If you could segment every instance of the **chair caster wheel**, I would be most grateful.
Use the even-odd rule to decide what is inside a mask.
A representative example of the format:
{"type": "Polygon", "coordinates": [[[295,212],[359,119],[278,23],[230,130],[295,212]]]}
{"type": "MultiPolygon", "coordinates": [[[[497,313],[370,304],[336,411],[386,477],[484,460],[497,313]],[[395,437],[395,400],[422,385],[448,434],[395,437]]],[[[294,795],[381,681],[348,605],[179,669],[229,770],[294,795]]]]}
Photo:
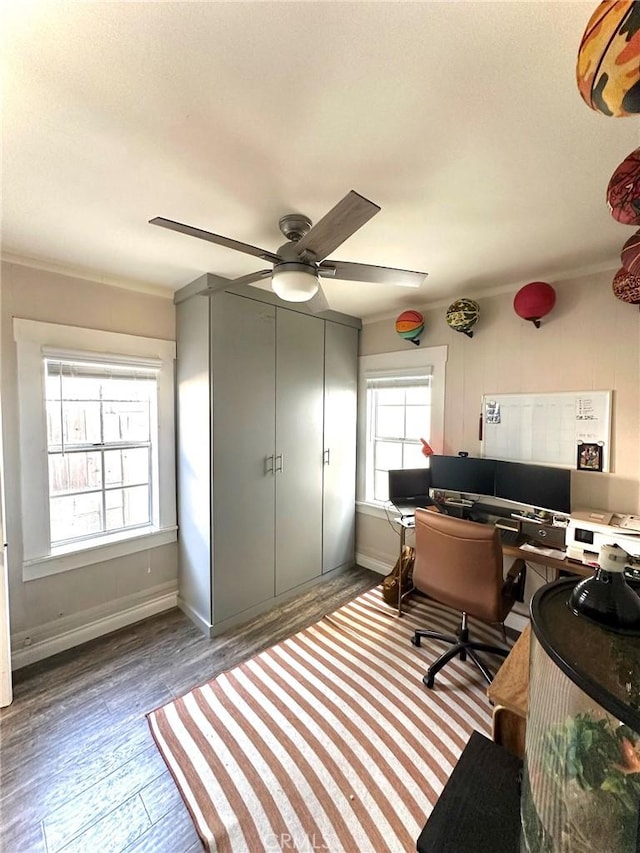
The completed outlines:
{"type": "Polygon", "coordinates": [[[414,646],[419,647],[421,646],[421,639],[419,636],[413,635],[415,636],[411,637],[411,642],[414,646]]]}
{"type": "Polygon", "coordinates": [[[423,682],[427,688],[431,688],[430,689],[434,687],[434,676],[430,675],[428,673],[422,678],[423,682]]]}

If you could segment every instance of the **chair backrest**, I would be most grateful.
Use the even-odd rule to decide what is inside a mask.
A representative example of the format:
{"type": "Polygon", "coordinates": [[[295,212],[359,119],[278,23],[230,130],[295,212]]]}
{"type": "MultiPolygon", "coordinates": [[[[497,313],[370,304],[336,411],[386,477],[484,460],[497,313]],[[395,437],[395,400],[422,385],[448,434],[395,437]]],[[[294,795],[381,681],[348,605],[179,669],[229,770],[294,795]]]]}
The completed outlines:
{"type": "Polygon", "coordinates": [[[438,601],[487,622],[502,622],[512,603],[505,601],[502,596],[503,578],[503,565],[502,550],[498,531],[493,525],[477,523],[430,511],[418,509],[415,516],[416,537],[413,582],[416,588],[438,601]]]}

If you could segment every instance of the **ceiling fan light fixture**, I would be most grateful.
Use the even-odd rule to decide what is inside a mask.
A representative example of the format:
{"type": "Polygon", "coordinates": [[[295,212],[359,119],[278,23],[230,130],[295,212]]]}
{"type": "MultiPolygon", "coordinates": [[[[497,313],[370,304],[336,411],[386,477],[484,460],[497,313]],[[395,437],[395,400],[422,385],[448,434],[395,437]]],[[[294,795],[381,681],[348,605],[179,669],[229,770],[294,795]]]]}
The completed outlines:
{"type": "Polygon", "coordinates": [[[276,264],[273,270],[272,279],[272,289],[282,300],[293,302],[304,302],[309,300],[317,293],[319,285],[318,277],[314,267],[304,264],[293,262],[276,264]]]}

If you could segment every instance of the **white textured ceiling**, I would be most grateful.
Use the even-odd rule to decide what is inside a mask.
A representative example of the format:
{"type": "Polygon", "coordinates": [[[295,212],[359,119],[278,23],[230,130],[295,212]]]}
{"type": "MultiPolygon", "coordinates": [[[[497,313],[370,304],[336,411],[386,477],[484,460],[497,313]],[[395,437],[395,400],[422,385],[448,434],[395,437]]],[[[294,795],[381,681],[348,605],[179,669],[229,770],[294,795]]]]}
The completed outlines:
{"type": "Polygon", "coordinates": [[[364,283],[322,282],[333,308],[365,317],[538,279],[553,281],[579,271],[616,265],[621,245],[633,231],[611,219],[604,198],[609,177],[620,161],[640,143],[638,118],[608,119],[591,111],[580,99],[575,82],[576,49],[596,2],[150,2],[5,2],[3,26],[3,255],[119,283],[176,290],[207,271],[234,278],[264,265],[255,258],[146,224],[154,216],[168,217],[274,251],[283,241],[276,222],[286,212],[303,212],[316,221],[352,188],[376,202],[383,210],[332,254],[339,259],[429,271],[420,291],[364,283]]]}

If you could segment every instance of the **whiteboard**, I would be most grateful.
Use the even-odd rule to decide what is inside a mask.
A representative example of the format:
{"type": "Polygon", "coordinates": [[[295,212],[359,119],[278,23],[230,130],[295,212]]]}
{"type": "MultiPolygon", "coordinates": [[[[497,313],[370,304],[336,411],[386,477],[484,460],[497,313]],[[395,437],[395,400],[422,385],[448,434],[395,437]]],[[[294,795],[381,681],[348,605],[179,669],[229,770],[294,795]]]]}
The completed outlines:
{"type": "Polygon", "coordinates": [[[524,394],[485,394],[482,399],[481,422],[481,456],[492,458],[570,468],[577,468],[578,443],[597,443],[602,449],[602,471],[610,471],[611,415],[612,391],[578,391],[567,392],[524,394]]]}

